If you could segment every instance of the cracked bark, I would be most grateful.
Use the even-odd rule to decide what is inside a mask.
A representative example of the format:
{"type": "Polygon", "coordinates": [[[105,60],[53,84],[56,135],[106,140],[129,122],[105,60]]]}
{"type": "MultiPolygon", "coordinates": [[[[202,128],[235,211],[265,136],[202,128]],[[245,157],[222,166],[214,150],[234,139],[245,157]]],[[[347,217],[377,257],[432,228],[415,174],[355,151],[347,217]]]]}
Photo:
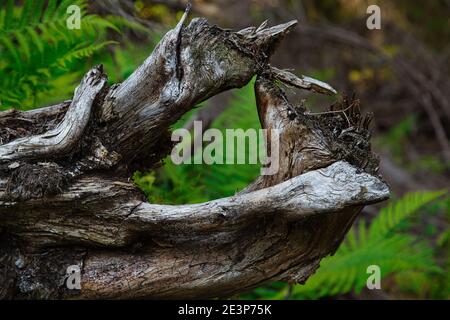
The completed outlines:
{"type": "Polygon", "coordinates": [[[0,261],[0,297],[8,298],[204,298],[229,296],[274,280],[303,283],[315,271],[323,257],[335,251],[363,206],[388,199],[389,189],[377,174],[379,162],[370,150],[369,119],[360,115],[358,102],[345,100],[336,104],[331,112],[324,114],[311,114],[301,106],[291,104],[276,83],[280,81],[292,86],[329,94],[335,89],[316,80],[277,69],[269,65],[269,59],[277,44],[295,25],[295,21],[269,28],[264,25],[233,32],[209,25],[205,19],[194,19],[185,26],[186,13],[177,26],[166,34],[154,51],[125,82],[108,87],[103,69],[96,66],[84,77],[72,101],[28,112],[10,111],[0,113],[0,261]],[[261,176],[244,190],[234,196],[199,204],[178,206],[150,204],[128,179],[135,168],[157,166],[171,149],[170,126],[199,103],[223,91],[245,85],[256,75],[255,94],[262,128],[280,129],[280,170],[273,176],[261,176]],[[66,268],[71,265],[81,266],[81,290],[68,290],[64,284],[66,268]]]}

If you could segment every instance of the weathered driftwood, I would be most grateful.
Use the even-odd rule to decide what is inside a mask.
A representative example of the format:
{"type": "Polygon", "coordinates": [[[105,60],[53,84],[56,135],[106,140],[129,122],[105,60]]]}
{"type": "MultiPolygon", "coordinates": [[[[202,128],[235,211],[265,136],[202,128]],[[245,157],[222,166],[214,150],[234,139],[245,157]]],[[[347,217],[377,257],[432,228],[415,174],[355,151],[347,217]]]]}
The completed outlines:
{"type": "Polygon", "coordinates": [[[370,120],[361,118],[356,101],[345,101],[327,114],[310,114],[304,108],[291,105],[276,84],[277,80],[293,86],[325,93],[335,90],[326,84],[271,67],[268,62],[278,42],[295,25],[295,21],[269,28],[264,25],[233,32],[209,25],[205,19],[194,19],[185,27],[186,13],[176,28],[168,32],[151,55],[125,82],[108,88],[102,67],[95,67],[85,76],[71,101],[29,112],[10,111],[0,113],[0,296],[10,298],[134,298],[141,297],[164,298],[203,298],[233,295],[273,280],[304,282],[319,265],[321,258],[335,251],[363,206],[386,199],[390,191],[376,174],[378,162],[370,150],[368,124],[370,120]],[[157,166],[171,149],[169,126],[200,102],[225,90],[246,85],[254,75],[258,75],[255,91],[262,128],[280,129],[280,170],[273,176],[262,176],[244,190],[234,196],[199,204],[178,206],[150,204],[128,178],[135,168],[157,166]],[[79,264],[81,271],[81,290],[68,290],[64,284],[66,267],[79,264]]]}

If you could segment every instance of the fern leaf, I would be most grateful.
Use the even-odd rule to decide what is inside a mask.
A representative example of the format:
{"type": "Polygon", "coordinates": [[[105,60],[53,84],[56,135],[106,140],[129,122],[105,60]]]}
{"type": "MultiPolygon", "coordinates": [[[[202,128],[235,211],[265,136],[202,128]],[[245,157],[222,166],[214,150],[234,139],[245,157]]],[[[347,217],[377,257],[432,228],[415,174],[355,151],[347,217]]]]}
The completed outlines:
{"type": "Polygon", "coordinates": [[[50,89],[49,81],[74,67],[75,62],[91,56],[112,42],[106,41],[107,35],[107,29],[118,30],[116,26],[107,19],[86,13],[86,0],[52,0],[46,1],[42,0],[24,1],[21,6],[14,7],[14,0],[8,0],[5,6],[0,7],[0,25],[0,50],[2,54],[0,58],[0,64],[3,68],[2,73],[7,73],[8,77],[2,76],[0,80],[0,99],[3,108],[7,107],[26,108],[30,107],[31,98],[41,91],[50,89]],[[66,27],[67,9],[71,5],[77,5],[81,8],[82,22],[82,30],[70,30],[66,27]]]}
{"type": "Polygon", "coordinates": [[[399,223],[425,205],[447,193],[446,189],[441,191],[409,193],[399,201],[390,204],[381,210],[379,215],[375,218],[370,227],[369,232],[369,236],[371,240],[377,239],[382,237],[396,228],[399,224],[399,223]]]}
{"type": "Polygon", "coordinates": [[[35,0],[34,3],[33,9],[31,16],[31,20],[30,18],[29,24],[36,24],[41,20],[43,9],[45,4],[45,0],[35,0]]]}
{"type": "Polygon", "coordinates": [[[9,53],[13,58],[16,64],[20,69],[21,67],[21,61],[22,61],[18,52],[12,42],[8,37],[0,35],[0,44],[3,44],[9,53]]]}
{"type": "Polygon", "coordinates": [[[4,24],[2,28],[0,28],[2,30],[8,30],[12,25],[14,17],[14,0],[8,0],[4,16],[4,24]]]}
{"type": "MultiPolygon", "coordinates": [[[[29,36],[33,46],[37,49],[39,54],[42,55],[44,54],[44,46],[43,42],[35,30],[31,27],[27,27],[26,30],[26,31],[29,36]]],[[[41,61],[42,63],[42,58],[41,61]]]]}
{"type": "Polygon", "coordinates": [[[68,7],[72,5],[76,5],[81,8],[80,9],[84,8],[84,1],[77,1],[67,0],[63,0],[60,5],[59,5],[55,11],[54,15],[59,18],[66,17],[68,7]]]}
{"type": "Polygon", "coordinates": [[[57,8],[57,0],[49,0],[46,8],[44,11],[43,17],[43,21],[48,21],[50,18],[51,17],[55,15],[55,12],[57,8]]]}
{"type": "Polygon", "coordinates": [[[19,28],[23,27],[23,26],[27,25],[30,19],[32,14],[36,14],[37,13],[33,12],[34,1],[25,1],[23,7],[21,11],[21,17],[18,24],[19,28]]]}
{"type": "Polygon", "coordinates": [[[353,289],[358,293],[365,287],[367,278],[366,269],[369,265],[379,265],[383,276],[393,273],[403,271],[442,272],[433,259],[433,251],[423,243],[417,243],[413,237],[407,234],[393,233],[398,225],[422,207],[446,193],[446,191],[434,191],[432,192],[420,192],[408,194],[401,199],[389,205],[381,210],[379,216],[375,218],[368,230],[363,219],[351,229],[346,240],[337,251],[335,255],[322,260],[320,269],[302,286],[295,286],[293,290],[294,298],[317,298],[349,292],[353,289]]]}
{"type": "Polygon", "coordinates": [[[30,49],[29,42],[25,35],[18,31],[15,31],[14,34],[21,48],[20,52],[21,51],[24,55],[24,57],[28,63],[31,57],[31,53],[30,49]]]}

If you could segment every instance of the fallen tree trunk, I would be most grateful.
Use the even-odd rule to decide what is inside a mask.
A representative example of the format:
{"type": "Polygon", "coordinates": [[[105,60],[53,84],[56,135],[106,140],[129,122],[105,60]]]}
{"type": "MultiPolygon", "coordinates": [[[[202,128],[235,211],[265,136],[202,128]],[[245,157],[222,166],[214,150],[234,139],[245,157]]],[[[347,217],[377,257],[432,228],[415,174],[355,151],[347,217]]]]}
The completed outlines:
{"type": "Polygon", "coordinates": [[[280,81],[292,86],[331,94],[333,89],[324,83],[271,67],[268,62],[277,44],[294,25],[295,21],[269,28],[263,26],[233,32],[210,26],[205,19],[194,19],[185,27],[186,13],[174,30],[168,32],[151,55],[125,82],[109,87],[102,67],[96,67],[89,71],[75,92],[73,100],[54,106],[26,112],[10,111],[0,113],[0,277],[2,298],[204,298],[229,296],[274,280],[304,283],[319,265],[321,258],[335,251],[363,206],[388,199],[389,189],[377,175],[378,161],[370,149],[369,118],[360,117],[358,102],[345,100],[325,114],[311,114],[303,107],[290,104],[276,83],[280,81]],[[158,166],[171,149],[170,126],[200,102],[225,90],[246,85],[255,74],[258,78],[254,87],[262,127],[280,131],[280,168],[276,174],[262,177],[234,196],[199,204],[178,206],[150,204],[129,178],[135,168],[158,166]],[[78,265],[81,270],[81,290],[68,290],[65,284],[67,266],[78,265]]]}

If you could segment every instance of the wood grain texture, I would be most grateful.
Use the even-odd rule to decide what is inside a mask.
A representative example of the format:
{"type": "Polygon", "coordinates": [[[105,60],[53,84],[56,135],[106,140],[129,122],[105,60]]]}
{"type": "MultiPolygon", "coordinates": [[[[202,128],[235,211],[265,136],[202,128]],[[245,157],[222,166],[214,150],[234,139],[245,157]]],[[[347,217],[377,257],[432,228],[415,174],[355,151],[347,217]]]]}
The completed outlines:
{"type": "Polygon", "coordinates": [[[277,85],[277,80],[308,90],[330,93],[334,90],[325,84],[303,76],[299,77],[270,66],[269,59],[279,41],[295,26],[296,21],[268,28],[265,24],[235,32],[209,25],[205,19],[194,19],[186,26],[186,12],[176,27],[165,35],[154,51],[125,82],[110,87],[106,85],[106,76],[100,66],[93,69],[84,77],[71,100],[54,106],[26,112],[10,111],[0,113],[0,284],[0,296],[4,298],[208,298],[231,296],[271,281],[304,282],[318,267],[321,259],[336,250],[364,205],[381,201],[389,198],[389,189],[377,174],[378,159],[370,150],[368,120],[361,116],[356,101],[324,115],[313,115],[301,106],[291,104],[277,85]],[[148,203],[142,193],[130,180],[133,170],[140,167],[149,168],[159,164],[171,149],[170,126],[200,102],[221,92],[247,84],[256,74],[255,95],[262,128],[280,130],[280,168],[275,175],[261,177],[234,196],[192,205],[164,205],[148,203]],[[64,284],[66,267],[80,265],[82,290],[68,290],[64,284]]]}

